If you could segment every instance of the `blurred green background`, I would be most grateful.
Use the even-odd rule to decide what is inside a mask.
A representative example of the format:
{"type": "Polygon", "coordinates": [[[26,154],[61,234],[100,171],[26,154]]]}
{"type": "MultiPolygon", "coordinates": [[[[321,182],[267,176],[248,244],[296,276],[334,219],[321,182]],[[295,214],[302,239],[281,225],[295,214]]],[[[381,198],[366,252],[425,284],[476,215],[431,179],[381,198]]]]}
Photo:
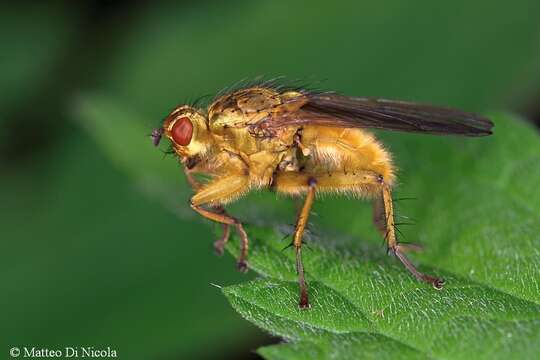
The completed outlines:
{"type": "Polygon", "coordinates": [[[257,358],[252,349],[276,341],[237,315],[214,285],[230,285],[252,277],[236,274],[232,257],[215,258],[212,251],[213,228],[186,213],[183,176],[174,161],[153,148],[147,136],[175,104],[215,92],[239,80],[263,75],[305,79],[319,87],[359,96],[379,96],[460,107],[474,112],[508,108],[533,120],[539,119],[540,77],[540,1],[519,0],[508,3],[458,0],[448,3],[429,1],[309,1],[246,1],[124,2],[120,1],[40,2],[0,5],[0,107],[1,255],[2,312],[0,353],[7,354],[11,346],[88,346],[116,348],[121,358],[137,359],[232,358],[257,358]],[[154,156],[156,169],[135,169],[125,166],[135,160],[111,158],[86,123],[93,111],[110,123],[116,146],[123,147],[123,135],[140,128],[140,145],[133,149],[133,156],[154,156]],[[151,173],[165,168],[171,173],[170,188],[154,188],[151,173]],[[134,128],[118,129],[113,123],[122,116],[132,119],[134,128]]]}

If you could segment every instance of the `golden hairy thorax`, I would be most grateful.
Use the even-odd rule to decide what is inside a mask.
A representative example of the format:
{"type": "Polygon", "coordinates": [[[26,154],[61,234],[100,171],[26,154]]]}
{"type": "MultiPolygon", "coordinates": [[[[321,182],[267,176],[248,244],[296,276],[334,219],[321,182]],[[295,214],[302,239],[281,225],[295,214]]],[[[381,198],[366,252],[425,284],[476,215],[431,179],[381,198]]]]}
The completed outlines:
{"type": "Polygon", "coordinates": [[[273,185],[278,178],[287,183],[294,182],[297,186],[276,186],[275,190],[293,195],[301,194],[307,190],[307,180],[302,183],[302,178],[308,179],[310,176],[323,177],[329,172],[339,171],[351,175],[351,183],[348,187],[346,176],[338,189],[322,186],[322,192],[350,192],[364,196],[370,193],[369,187],[358,187],[353,175],[360,171],[372,171],[383,176],[388,184],[393,184],[394,172],[390,156],[372,134],[364,130],[314,126],[290,126],[281,128],[270,136],[253,133],[251,125],[259,123],[274,113],[287,110],[287,99],[301,95],[295,92],[279,93],[270,89],[258,88],[251,88],[222,97],[215,101],[209,109],[208,116],[208,126],[213,138],[214,150],[209,153],[222,159],[215,164],[217,172],[231,162],[241,171],[249,172],[249,187],[264,187],[273,185]],[[289,173],[284,178],[283,173],[289,173]]]}

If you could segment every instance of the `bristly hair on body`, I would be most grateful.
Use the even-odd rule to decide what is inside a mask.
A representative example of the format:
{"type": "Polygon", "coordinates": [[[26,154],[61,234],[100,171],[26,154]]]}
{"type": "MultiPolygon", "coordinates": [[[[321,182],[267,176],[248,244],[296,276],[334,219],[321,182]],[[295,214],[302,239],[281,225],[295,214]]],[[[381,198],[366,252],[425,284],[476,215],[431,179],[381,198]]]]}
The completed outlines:
{"type": "MultiPolygon", "coordinates": [[[[191,97],[180,103],[181,104],[190,106],[204,111],[209,105],[220,97],[234,92],[253,87],[263,87],[272,89],[279,92],[290,91],[296,91],[305,94],[312,94],[337,93],[334,91],[329,91],[314,86],[314,84],[323,82],[325,80],[289,79],[285,76],[270,77],[265,75],[260,75],[253,78],[245,78],[222,88],[213,94],[207,94],[192,98],[191,97]]],[[[172,108],[178,108],[178,105],[172,108]]]]}
{"type": "Polygon", "coordinates": [[[269,88],[277,92],[295,91],[304,94],[325,94],[336,93],[333,91],[328,91],[314,86],[315,83],[321,83],[322,80],[293,79],[289,79],[284,76],[270,77],[260,75],[254,78],[245,78],[233,84],[218,91],[212,101],[214,101],[221,97],[234,92],[250,88],[257,87],[269,88]]]}

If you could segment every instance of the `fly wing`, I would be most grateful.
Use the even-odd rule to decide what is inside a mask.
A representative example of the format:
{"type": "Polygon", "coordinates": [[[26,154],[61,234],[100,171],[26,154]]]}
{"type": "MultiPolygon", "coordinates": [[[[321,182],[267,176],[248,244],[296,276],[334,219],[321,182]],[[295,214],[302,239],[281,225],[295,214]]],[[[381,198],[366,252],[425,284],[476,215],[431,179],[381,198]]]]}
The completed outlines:
{"type": "Polygon", "coordinates": [[[276,113],[270,121],[265,121],[264,128],[278,128],[293,125],[316,125],[333,127],[358,128],[374,128],[399,131],[438,134],[450,134],[468,136],[483,136],[492,134],[493,123],[488,119],[475,114],[452,109],[399,101],[380,99],[349,97],[332,94],[303,94],[301,99],[305,103],[296,111],[276,113]]]}

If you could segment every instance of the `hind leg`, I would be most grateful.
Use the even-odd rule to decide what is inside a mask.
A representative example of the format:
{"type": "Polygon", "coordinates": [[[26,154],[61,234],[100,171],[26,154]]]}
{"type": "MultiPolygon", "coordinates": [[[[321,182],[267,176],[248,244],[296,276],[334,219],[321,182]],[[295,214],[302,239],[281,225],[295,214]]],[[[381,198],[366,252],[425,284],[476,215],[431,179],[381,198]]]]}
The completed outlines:
{"type": "Polygon", "coordinates": [[[397,240],[395,229],[393,202],[391,195],[391,189],[381,180],[381,186],[382,200],[384,207],[384,212],[386,223],[385,238],[387,242],[388,248],[417,279],[424,282],[430,283],[435,289],[440,290],[444,284],[444,280],[430,275],[425,274],[417,270],[410,260],[405,256],[405,252],[413,247],[406,244],[400,244],[397,240]]]}
{"type": "MultiPolygon", "coordinates": [[[[381,191],[381,195],[375,196],[372,202],[373,212],[373,222],[376,228],[386,240],[387,233],[385,208],[384,204],[384,200],[381,191]]],[[[399,243],[400,247],[405,251],[415,251],[419,252],[423,250],[422,246],[417,244],[403,243],[399,243]]]]}

